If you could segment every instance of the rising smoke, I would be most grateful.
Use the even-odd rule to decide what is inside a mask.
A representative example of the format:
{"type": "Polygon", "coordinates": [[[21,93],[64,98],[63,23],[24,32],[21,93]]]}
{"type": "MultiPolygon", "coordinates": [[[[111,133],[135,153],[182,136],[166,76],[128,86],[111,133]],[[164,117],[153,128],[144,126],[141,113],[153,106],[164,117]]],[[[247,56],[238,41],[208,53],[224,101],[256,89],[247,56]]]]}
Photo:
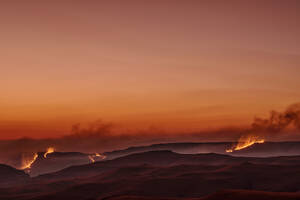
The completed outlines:
{"type": "Polygon", "coordinates": [[[270,116],[268,119],[259,118],[255,118],[251,129],[252,132],[260,134],[267,134],[269,133],[274,134],[279,133],[283,131],[288,127],[292,126],[297,129],[300,130],[300,103],[298,103],[290,106],[283,112],[271,111],[270,116]]]}
{"type": "Polygon", "coordinates": [[[225,128],[214,131],[203,131],[188,133],[166,133],[162,131],[150,129],[139,130],[134,133],[135,134],[126,132],[118,133],[113,132],[115,125],[111,123],[107,123],[99,120],[87,127],[83,127],[78,124],[73,125],[70,133],[60,138],[34,140],[36,139],[25,138],[17,140],[4,141],[0,141],[0,162],[4,163],[8,163],[15,167],[21,164],[14,162],[25,153],[30,153],[43,151],[50,146],[52,146],[59,151],[77,151],[89,153],[109,151],[117,149],[121,149],[132,146],[146,145],[156,143],[181,142],[197,142],[220,141],[229,141],[246,138],[249,136],[254,136],[256,140],[265,139],[268,141],[274,138],[275,136],[281,138],[285,136],[289,128],[293,129],[297,133],[300,129],[300,103],[289,106],[284,112],[270,111],[270,118],[255,118],[251,126],[248,128],[243,129],[239,128],[225,128]]]}

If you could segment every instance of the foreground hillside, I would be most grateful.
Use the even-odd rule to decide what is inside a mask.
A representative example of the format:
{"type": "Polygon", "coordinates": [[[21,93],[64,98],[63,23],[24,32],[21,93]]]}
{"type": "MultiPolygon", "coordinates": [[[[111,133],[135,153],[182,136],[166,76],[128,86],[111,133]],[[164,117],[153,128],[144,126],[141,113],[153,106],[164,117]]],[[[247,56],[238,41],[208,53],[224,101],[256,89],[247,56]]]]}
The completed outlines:
{"type": "Polygon", "coordinates": [[[30,181],[30,177],[24,171],[18,170],[9,166],[1,164],[0,165],[0,188],[3,187],[13,186],[17,185],[21,185],[29,181],[30,181]]]}
{"type": "Polygon", "coordinates": [[[105,200],[299,200],[300,198],[300,193],[291,193],[269,192],[255,191],[243,190],[224,190],[202,198],[158,198],[152,197],[130,196],[120,196],[105,198],[105,200]]]}
{"type": "Polygon", "coordinates": [[[46,200],[50,199],[61,200],[68,199],[89,200],[112,199],[192,199],[211,200],[226,199],[230,200],[249,199],[295,199],[299,198],[300,184],[300,156],[279,157],[259,158],[235,157],[210,153],[211,154],[180,154],[168,151],[152,151],[129,155],[112,160],[77,166],[73,166],[57,172],[26,179],[23,184],[19,183],[13,186],[3,186],[0,189],[0,199],[10,200],[14,199],[23,200],[46,200]]]}

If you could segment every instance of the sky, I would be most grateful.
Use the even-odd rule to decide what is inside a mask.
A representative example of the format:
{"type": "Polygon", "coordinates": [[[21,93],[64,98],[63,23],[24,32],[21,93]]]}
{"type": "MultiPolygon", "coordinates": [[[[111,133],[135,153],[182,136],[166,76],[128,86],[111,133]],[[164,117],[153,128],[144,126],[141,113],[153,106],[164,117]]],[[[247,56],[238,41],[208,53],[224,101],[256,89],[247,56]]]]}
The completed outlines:
{"type": "Polygon", "coordinates": [[[85,1],[74,0],[32,1],[12,0],[0,2],[0,139],[13,139],[25,137],[38,138],[52,138],[64,136],[70,132],[72,125],[79,123],[88,124],[100,119],[115,125],[119,131],[138,132],[137,130],[160,130],[167,133],[184,133],[202,130],[215,130],[225,127],[242,127],[250,125],[254,117],[266,117],[270,110],[284,110],[288,105],[299,102],[300,68],[300,2],[296,0],[251,0],[246,1],[230,0],[226,1],[216,0],[153,0],[145,1],[135,0],[85,1]]]}

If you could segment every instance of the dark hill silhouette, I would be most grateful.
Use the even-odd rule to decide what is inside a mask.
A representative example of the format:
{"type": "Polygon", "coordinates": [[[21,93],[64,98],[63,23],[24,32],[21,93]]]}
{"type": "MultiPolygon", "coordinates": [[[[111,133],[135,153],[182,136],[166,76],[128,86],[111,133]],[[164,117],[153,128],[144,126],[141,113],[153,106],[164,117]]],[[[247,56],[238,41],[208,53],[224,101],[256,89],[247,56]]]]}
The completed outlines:
{"type": "MultiPolygon", "coordinates": [[[[152,151],[172,151],[186,154],[196,154],[198,152],[216,152],[223,155],[242,156],[263,157],[261,156],[291,155],[300,154],[300,142],[268,142],[261,144],[256,144],[248,148],[230,153],[225,153],[226,148],[227,149],[234,144],[226,142],[216,142],[214,143],[180,143],[158,144],[151,145],[149,146],[133,147],[127,149],[103,153],[107,156],[106,160],[114,160],[114,158],[120,158],[126,159],[128,155],[152,151]]],[[[92,161],[88,158],[89,154],[74,152],[55,152],[48,155],[46,160],[43,156],[43,152],[40,152],[37,160],[32,166],[30,173],[31,176],[35,176],[58,171],[71,166],[88,164],[92,161]]],[[[213,162],[212,158],[206,158],[211,153],[206,153],[202,154],[207,156],[204,158],[205,162],[201,162],[201,158],[195,157],[190,155],[186,155],[182,161],[186,163],[186,159],[190,159],[189,163],[214,164],[226,164],[227,162],[232,163],[251,160],[253,162],[261,163],[260,159],[245,159],[241,158],[237,159],[232,158],[228,159],[220,159],[220,154],[218,158],[213,162]]],[[[299,163],[299,159],[294,156],[290,158],[269,158],[266,162],[270,164],[294,164],[299,163]]],[[[176,160],[171,161],[172,155],[159,155],[162,156],[167,156],[169,159],[155,159],[151,158],[151,163],[156,162],[160,165],[164,164],[167,162],[181,162],[179,157],[176,157],[176,160]]],[[[94,157],[95,161],[102,161],[102,158],[94,157]]],[[[148,156],[152,158],[152,155],[148,156]]]]}
{"type": "Polygon", "coordinates": [[[6,165],[0,164],[0,187],[7,187],[12,185],[21,184],[25,183],[30,180],[30,178],[24,171],[15,169],[16,168],[11,167],[6,165]]]}
{"type": "Polygon", "coordinates": [[[208,165],[221,166],[228,165],[239,164],[247,162],[255,164],[279,165],[281,166],[300,165],[300,156],[293,156],[271,157],[265,158],[243,157],[235,157],[227,155],[216,154],[212,153],[206,154],[180,154],[169,151],[151,151],[141,153],[133,154],[112,160],[102,161],[87,165],[73,166],[54,173],[44,175],[37,177],[37,179],[58,180],[68,178],[85,177],[92,176],[95,174],[102,173],[108,170],[124,167],[140,165],[146,164],[147,165],[164,167],[164,166],[187,165],[208,165]]]}
{"type": "MultiPolygon", "coordinates": [[[[157,197],[170,198],[199,198],[210,194],[220,190],[229,189],[257,190],[279,192],[295,192],[299,191],[300,179],[300,165],[284,167],[277,165],[268,165],[262,164],[260,165],[248,163],[241,163],[241,164],[214,166],[194,165],[180,165],[160,167],[148,165],[144,165],[124,167],[108,170],[103,173],[93,174],[95,175],[83,178],[66,179],[58,181],[50,181],[33,179],[31,184],[24,185],[23,187],[8,189],[0,193],[0,199],[8,199],[13,197],[18,194],[18,199],[27,199],[28,195],[35,196],[35,200],[55,199],[59,200],[64,199],[74,199],[83,200],[88,198],[93,199],[98,199],[125,195],[149,197],[155,198],[157,197]]],[[[207,197],[208,199],[213,197],[207,197]]]]}
{"type": "MultiPolygon", "coordinates": [[[[289,192],[291,193],[300,191],[300,171],[299,156],[260,158],[234,157],[226,155],[221,155],[212,153],[206,154],[180,154],[169,151],[152,151],[143,153],[133,154],[112,160],[103,161],[85,165],[73,166],[57,172],[31,178],[25,184],[3,189],[0,189],[0,199],[36,200],[57,199],[55,200],[72,199],[80,200],[93,199],[104,199],[116,197],[120,198],[126,196],[149,198],[172,198],[176,199],[180,198],[187,199],[192,198],[210,200],[232,195],[233,199],[240,199],[248,196],[240,192],[228,193],[228,190],[243,190],[277,192],[289,192]],[[226,189],[227,193],[215,193],[226,189]],[[214,193],[214,195],[205,197],[214,193]]],[[[270,199],[272,195],[268,193],[260,194],[270,199]]],[[[255,193],[250,195],[260,195],[255,193]]]]}
{"type": "Polygon", "coordinates": [[[238,156],[264,157],[277,156],[283,156],[300,155],[300,142],[266,142],[262,144],[256,144],[252,146],[242,150],[236,151],[232,153],[226,153],[226,149],[229,149],[236,144],[233,142],[209,142],[205,143],[175,143],[155,144],[147,146],[143,146],[131,147],[126,149],[103,153],[107,156],[107,159],[113,159],[124,156],[132,154],[150,151],[156,151],[167,150],[179,153],[188,154],[212,153],[223,154],[238,156]]]}
{"type": "Polygon", "coordinates": [[[205,153],[225,153],[226,149],[231,147],[232,143],[226,142],[209,142],[207,143],[170,143],[158,144],[154,144],[147,146],[142,146],[130,147],[126,149],[111,151],[113,152],[107,152],[103,153],[107,156],[108,159],[114,159],[120,157],[121,157],[132,154],[145,152],[152,151],[161,151],[166,150],[175,152],[180,153],[192,154],[205,153]]]}
{"type": "Polygon", "coordinates": [[[299,200],[300,198],[300,193],[295,193],[275,192],[271,192],[257,191],[237,190],[224,190],[226,191],[221,191],[211,195],[200,200],[299,200]]]}
{"type": "Polygon", "coordinates": [[[269,192],[258,191],[240,190],[224,190],[216,193],[203,198],[160,198],[133,196],[119,196],[102,199],[103,200],[299,200],[300,198],[300,194],[298,193],[291,193],[269,192]]]}

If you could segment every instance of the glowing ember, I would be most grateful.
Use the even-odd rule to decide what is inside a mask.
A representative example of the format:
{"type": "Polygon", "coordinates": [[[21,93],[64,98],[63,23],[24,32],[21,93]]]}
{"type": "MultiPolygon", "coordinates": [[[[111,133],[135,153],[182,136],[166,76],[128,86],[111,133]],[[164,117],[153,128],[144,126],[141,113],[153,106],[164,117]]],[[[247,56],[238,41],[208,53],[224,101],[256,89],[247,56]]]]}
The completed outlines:
{"type": "Polygon", "coordinates": [[[52,147],[50,147],[46,150],[48,151],[46,153],[45,151],[44,158],[47,158],[47,155],[52,153],[56,150],[52,147]]]}
{"type": "Polygon", "coordinates": [[[226,152],[231,153],[229,152],[237,151],[243,149],[244,149],[253,145],[254,144],[260,143],[264,143],[265,142],[264,139],[261,139],[255,136],[248,136],[246,137],[241,137],[238,142],[238,144],[234,147],[230,149],[227,149],[226,152]]]}
{"type": "Polygon", "coordinates": [[[98,157],[102,157],[100,158],[104,159],[107,157],[104,155],[102,155],[98,153],[94,153],[96,154],[93,156],[98,157]]]}
{"type": "Polygon", "coordinates": [[[96,160],[92,157],[94,156],[89,155],[88,157],[93,164],[95,161],[96,160]]]}
{"type": "Polygon", "coordinates": [[[38,158],[38,154],[36,152],[33,157],[34,158],[27,160],[29,159],[23,159],[22,161],[22,165],[21,169],[30,169],[32,165],[36,160],[38,158]]]}
{"type": "Polygon", "coordinates": [[[102,157],[100,158],[104,159],[107,157],[98,153],[94,153],[96,154],[90,155],[88,157],[93,164],[95,161],[95,157],[102,157]]]}

